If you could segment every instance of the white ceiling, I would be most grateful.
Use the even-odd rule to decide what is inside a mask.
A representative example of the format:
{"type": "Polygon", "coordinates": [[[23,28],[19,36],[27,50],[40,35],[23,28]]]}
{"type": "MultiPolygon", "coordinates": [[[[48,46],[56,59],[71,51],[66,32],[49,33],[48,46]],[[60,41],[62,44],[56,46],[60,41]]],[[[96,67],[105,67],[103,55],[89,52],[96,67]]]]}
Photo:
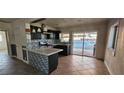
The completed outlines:
{"type": "Polygon", "coordinates": [[[46,20],[39,22],[42,24],[43,23],[50,26],[54,27],[58,27],[59,28],[71,26],[75,25],[84,24],[92,23],[103,22],[109,20],[106,18],[47,18],[46,20]]]}
{"type": "MultiPolygon", "coordinates": [[[[37,23],[42,24],[43,23],[49,26],[59,28],[71,26],[75,25],[84,24],[92,23],[101,22],[108,20],[107,18],[45,18],[47,19],[37,23]]],[[[0,18],[0,21],[3,22],[10,23],[20,18],[0,18]]],[[[31,18],[35,20],[38,18],[31,18]]]]}
{"type": "Polygon", "coordinates": [[[0,18],[0,22],[10,23],[18,19],[19,18],[0,18]]]}

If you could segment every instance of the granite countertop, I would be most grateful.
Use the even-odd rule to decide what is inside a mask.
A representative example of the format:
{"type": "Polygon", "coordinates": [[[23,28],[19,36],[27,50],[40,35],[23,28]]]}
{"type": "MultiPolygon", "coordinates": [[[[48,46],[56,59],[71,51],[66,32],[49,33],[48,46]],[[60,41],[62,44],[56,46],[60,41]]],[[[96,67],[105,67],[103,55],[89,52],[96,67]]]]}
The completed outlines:
{"type": "Polygon", "coordinates": [[[57,53],[63,51],[62,49],[50,48],[40,48],[36,49],[26,49],[26,50],[37,53],[47,56],[49,56],[57,53]]]}
{"type": "Polygon", "coordinates": [[[67,45],[67,46],[72,44],[63,44],[59,43],[61,44],[51,44],[54,45],[67,45]]]}

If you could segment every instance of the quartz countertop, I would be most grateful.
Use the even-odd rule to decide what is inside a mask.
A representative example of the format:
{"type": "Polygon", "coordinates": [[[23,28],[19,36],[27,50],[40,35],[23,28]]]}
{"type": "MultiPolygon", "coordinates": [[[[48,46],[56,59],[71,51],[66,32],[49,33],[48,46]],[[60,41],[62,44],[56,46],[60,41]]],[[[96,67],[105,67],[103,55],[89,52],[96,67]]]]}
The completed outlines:
{"type": "Polygon", "coordinates": [[[26,50],[37,53],[47,56],[49,56],[60,52],[64,50],[61,49],[51,48],[40,48],[36,49],[26,49],[26,50]]]}

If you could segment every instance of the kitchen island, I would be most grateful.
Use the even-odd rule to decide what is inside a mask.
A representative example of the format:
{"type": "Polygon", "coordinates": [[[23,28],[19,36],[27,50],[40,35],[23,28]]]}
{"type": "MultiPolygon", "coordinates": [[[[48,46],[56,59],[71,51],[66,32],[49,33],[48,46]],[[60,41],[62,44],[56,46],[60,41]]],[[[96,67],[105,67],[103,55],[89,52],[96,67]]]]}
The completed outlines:
{"type": "Polygon", "coordinates": [[[60,49],[52,48],[40,48],[38,49],[27,49],[28,53],[28,58],[29,64],[30,64],[34,67],[42,72],[47,75],[48,74],[49,74],[55,70],[56,68],[57,70],[58,62],[58,53],[64,50],[60,49]]]}
{"type": "Polygon", "coordinates": [[[64,50],[58,53],[61,55],[67,56],[71,54],[71,44],[55,44],[54,43],[53,48],[62,49],[64,50]]]}

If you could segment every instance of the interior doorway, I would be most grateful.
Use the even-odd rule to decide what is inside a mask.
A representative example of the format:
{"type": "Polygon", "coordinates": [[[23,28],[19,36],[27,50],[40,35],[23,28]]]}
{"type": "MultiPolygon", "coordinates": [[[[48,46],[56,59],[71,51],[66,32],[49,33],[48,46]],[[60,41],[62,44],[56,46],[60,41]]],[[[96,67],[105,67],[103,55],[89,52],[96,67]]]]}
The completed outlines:
{"type": "Polygon", "coordinates": [[[80,55],[90,56],[95,57],[96,49],[96,44],[97,36],[97,32],[82,32],[84,33],[80,32],[82,33],[73,33],[73,54],[80,55]]]}
{"type": "Polygon", "coordinates": [[[7,40],[7,36],[5,31],[0,31],[0,53],[1,55],[5,54],[8,55],[8,51],[7,40]]]}

